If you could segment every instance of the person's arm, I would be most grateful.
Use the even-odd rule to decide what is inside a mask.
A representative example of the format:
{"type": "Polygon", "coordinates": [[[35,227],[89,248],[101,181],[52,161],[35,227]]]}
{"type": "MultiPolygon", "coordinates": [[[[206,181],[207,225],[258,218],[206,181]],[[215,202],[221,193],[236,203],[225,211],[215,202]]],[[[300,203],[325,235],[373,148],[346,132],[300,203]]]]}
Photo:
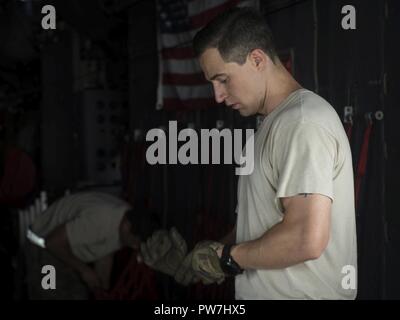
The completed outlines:
{"type": "Polygon", "coordinates": [[[284,219],[269,230],[258,239],[238,244],[232,248],[231,253],[234,260],[244,269],[281,269],[310,260],[319,258],[329,242],[331,206],[331,199],[325,196],[318,194],[306,194],[281,199],[285,214],[284,219]]]}
{"type": "Polygon", "coordinates": [[[114,253],[112,253],[95,262],[94,266],[96,273],[99,277],[101,282],[102,288],[108,290],[110,286],[110,278],[113,265],[113,263],[114,253]]]}
{"type": "Polygon", "coordinates": [[[77,258],[73,253],[71,249],[66,230],[65,224],[64,224],[57,227],[46,237],[45,241],[46,245],[46,249],[54,256],[59,259],[66,264],[79,273],[81,277],[91,289],[100,288],[100,282],[96,274],[92,268],[77,258]]]}

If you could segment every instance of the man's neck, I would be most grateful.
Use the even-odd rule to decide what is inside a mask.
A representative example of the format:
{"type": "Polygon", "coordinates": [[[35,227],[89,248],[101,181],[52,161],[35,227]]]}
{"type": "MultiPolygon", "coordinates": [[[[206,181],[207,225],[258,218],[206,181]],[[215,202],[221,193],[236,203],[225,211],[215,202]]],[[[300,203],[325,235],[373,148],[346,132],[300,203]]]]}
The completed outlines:
{"type": "Polygon", "coordinates": [[[270,84],[267,83],[266,94],[264,104],[264,106],[262,110],[262,114],[267,115],[277,108],[290,94],[297,90],[302,88],[300,85],[288,72],[282,65],[280,65],[274,75],[269,78],[272,79],[268,81],[270,84]]]}

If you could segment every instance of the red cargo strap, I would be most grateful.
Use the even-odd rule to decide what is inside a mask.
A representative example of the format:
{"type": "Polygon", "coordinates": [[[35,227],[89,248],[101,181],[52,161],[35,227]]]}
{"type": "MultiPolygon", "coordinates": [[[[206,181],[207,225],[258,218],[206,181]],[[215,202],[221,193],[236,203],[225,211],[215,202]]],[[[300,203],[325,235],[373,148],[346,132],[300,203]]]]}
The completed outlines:
{"type": "Polygon", "coordinates": [[[364,176],[366,172],[368,153],[370,138],[371,133],[373,124],[372,121],[370,121],[364,133],[364,137],[357,168],[356,185],[355,195],[356,207],[358,207],[358,203],[360,195],[361,183],[364,176]]]}
{"type": "Polygon", "coordinates": [[[352,123],[347,123],[345,127],[345,130],[349,141],[351,141],[352,134],[352,130],[353,126],[352,123]]]}
{"type": "Polygon", "coordinates": [[[159,298],[154,271],[149,268],[143,263],[138,263],[136,252],[133,252],[129,261],[123,271],[120,275],[114,287],[108,292],[103,291],[95,293],[95,300],[133,300],[137,299],[146,300],[156,300],[159,298]]]}

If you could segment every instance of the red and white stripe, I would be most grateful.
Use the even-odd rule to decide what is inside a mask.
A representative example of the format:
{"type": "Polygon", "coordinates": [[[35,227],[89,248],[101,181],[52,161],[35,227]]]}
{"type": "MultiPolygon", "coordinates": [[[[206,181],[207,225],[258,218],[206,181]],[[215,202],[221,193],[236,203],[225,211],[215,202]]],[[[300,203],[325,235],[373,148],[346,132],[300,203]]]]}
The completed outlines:
{"type": "Polygon", "coordinates": [[[193,109],[211,107],[216,105],[211,84],[206,81],[197,59],[195,57],[191,46],[194,35],[206,24],[218,14],[234,6],[258,6],[258,0],[241,1],[239,0],[188,0],[188,13],[190,20],[191,29],[180,33],[159,33],[158,43],[160,64],[157,108],[159,109],[163,108],[168,110],[177,109],[193,109]]]}

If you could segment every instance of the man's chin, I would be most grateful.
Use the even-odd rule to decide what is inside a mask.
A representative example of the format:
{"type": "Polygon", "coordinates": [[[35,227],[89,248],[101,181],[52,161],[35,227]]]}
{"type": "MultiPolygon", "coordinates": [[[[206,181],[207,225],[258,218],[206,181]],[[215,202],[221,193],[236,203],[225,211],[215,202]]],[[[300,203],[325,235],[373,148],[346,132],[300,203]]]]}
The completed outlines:
{"type": "Polygon", "coordinates": [[[238,112],[239,112],[241,116],[246,117],[248,117],[252,115],[252,113],[245,109],[239,109],[238,112]]]}

